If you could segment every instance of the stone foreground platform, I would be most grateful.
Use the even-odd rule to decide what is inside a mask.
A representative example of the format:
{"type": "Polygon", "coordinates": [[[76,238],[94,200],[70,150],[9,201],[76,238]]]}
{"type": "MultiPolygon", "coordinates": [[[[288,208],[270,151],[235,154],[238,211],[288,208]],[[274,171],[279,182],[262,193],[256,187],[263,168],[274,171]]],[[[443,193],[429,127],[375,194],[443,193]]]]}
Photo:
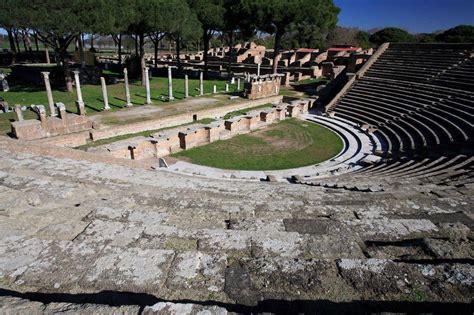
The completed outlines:
{"type": "MultiPolygon", "coordinates": [[[[392,311],[422,310],[472,312],[473,281],[472,212],[473,186],[453,187],[432,185],[412,186],[394,184],[383,192],[368,193],[280,183],[238,182],[206,179],[146,169],[112,159],[108,163],[92,154],[64,148],[49,150],[31,146],[26,149],[21,142],[0,139],[0,291],[2,312],[15,304],[4,299],[12,298],[44,304],[43,311],[60,303],[73,303],[78,311],[88,306],[127,308],[133,313],[159,302],[191,303],[212,307],[211,313],[250,311],[306,310],[353,311],[365,309],[392,311]]],[[[122,312],[104,308],[103,313],[122,312]]]]}

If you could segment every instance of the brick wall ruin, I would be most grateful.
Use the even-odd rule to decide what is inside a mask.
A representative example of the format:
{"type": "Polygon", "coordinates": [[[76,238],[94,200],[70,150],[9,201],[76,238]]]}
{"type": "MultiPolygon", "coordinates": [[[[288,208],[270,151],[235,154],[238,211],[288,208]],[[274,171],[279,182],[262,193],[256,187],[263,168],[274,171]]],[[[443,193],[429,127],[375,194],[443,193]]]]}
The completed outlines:
{"type": "Polygon", "coordinates": [[[244,83],[244,92],[247,98],[251,100],[254,100],[278,95],[280,90],[281,82],[281,77],[285,75],[281,74],[273,74],[271,75],[265,75],[257,76],[259,75],[250,76],[249,81],[244,83]]]}

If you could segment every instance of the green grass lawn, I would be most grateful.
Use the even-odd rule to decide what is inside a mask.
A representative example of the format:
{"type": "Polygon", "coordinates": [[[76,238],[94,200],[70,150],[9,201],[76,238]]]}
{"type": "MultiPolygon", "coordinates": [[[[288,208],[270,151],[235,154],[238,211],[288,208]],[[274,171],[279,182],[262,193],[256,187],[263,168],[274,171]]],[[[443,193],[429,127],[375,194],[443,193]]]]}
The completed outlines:
{"type": "Polygon", "coordinates": [[[326,128],[316,124],[295,119],[288,119],[263,129],[222,141],[217,141],[207,145],[183,151],[171,156],[181,158],[196,164],[226,169],[245,170],[274,170],[294,168],[315,164],[329,159],[339,153],[343,147],[343,142],[337,134],[326,128]]]}
{"type": "MultiPolygon", "coordinates": [[[[47,112],[48,110],[46,93],[43,87],[21,86],[10,82],[10,92],[0,92],[0,96],[2,96],[12,109],[15,104],[25,105],[40,104],[45,105],[47,112]]],[[[101,89],[100,85],[81,85],[82,93],[88,115],[93,115],[102,111],[103,103],[101,89]]],[[[167,78],[158,77],[150,80],[151,97],[154,105],[159,106],[166,103],[163,97],[168,96],[168,87],[167,78]]],[[[109,103],[112,111],[119,110],[125,106],[125,90],[124,83],[121,82],[107,87],[109,103]]],[[[68,111],[75,112],[77,111],[75,104],[77,97],[75,91],[70,93],[60,90],[53,90],[53,97],[55,102],[61,102],[65,104],[68,111]]],[[[144,105],[146,98],[145,88],[140,85],[140,81],[131,81],[130,86],[131,100],[134,105],[144,105]]],[[[10,122],[14,120],[14,113],[0,114],[0,133],[4,134],[10,130],[10,122]]],[[[211,93],[213,89],[213,85],[216,85],[218,91],[224,91],[226,81],[220,80],[209,80],[204,82],[204,93],[211,93]]],[[[173,79],[173,84],[174,96],[176,100],[180,100],[184,98],[184,79],[173,79]]],[[[196,96],[200,93],[196,90],[199,86],[199,80],[193,80],[189,79],[189,92],[190,96],[196,96]]],[[[32,111],[26,111],[24,114],[25,119],[33,119],[37,117],[32,111]]],[[[237,86],[235,85],[229,87],[231,92],[236,91],[237,86]]]]}
{"type": "Polygon", "coordinates": [[[245,115],[247,112],[263,108],[267,108],[272,107],[272,104],[263,104],[265,105],[254,106],[256,107],[247,108],[231,112],[228,113],[222,118],[226,120],[236,116],[245,115]]]}
{"type": "Polygon", "coordinates": [[[320,78],[315,78],[307,79],[299,81],[292,83],[294,85],[306,85],[320,82],[324,82],[324,83],[329,81],[330,80],[324,77],[318,77],[320,78]]]}

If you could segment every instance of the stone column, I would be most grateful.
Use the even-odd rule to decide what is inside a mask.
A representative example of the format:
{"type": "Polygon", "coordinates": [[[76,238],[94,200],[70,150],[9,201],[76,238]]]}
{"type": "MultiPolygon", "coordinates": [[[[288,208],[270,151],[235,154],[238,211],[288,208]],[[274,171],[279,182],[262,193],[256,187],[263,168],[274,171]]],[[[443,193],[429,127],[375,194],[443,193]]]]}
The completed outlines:
{"type": "Polygon", "coordinates": [[[229,85],[227,82],[225,85],[225,92],[229,92],[229,85]]]}
{"type": "Polygon", "coordinates": [[[257,68],[257,76],[260,76],[261,64],[262,63],[258,63],[257,68]]]}
{"type": "Polygon", "coordinates": [[[52,92],[50,84],[49,75],[51,73],[47,72],[40,72],[42,73],[46,89],[48,101],[48,103],[50,110],[51,116],[56,116],[56,112],[55,110],[52,92]]]}
{"type": "Polygon", "coordinates": [[[150,90],[149,75],[149,69],[148,67],[144,67],[143,70],[145,75],[145,79],[146,97],[146,103],[144,104],[150,104],[152,103],[151,98],[150,90]]]}
{"type": "Polygon", "coordinates": [[[104,110],[110,110],[110,107],[108,101],[107,89],[105,79],[106,78],[102,77],[100,78],[101,82],[102,93],[104,105],[104,110]]]}
{"type": "Polygon", "coordinates": [[[291,73],[290,72],[286,72],[285,75],[285,81],[284,85],[286,86],[290,86],[290,77],[291,73]]]}
{"type": "Polygon", "coordinates": [[[239,77],[237,80],[237,90],[240,91],[240,81],[241,81],[239,77]]]}
{"type": "Polygon", "coordinates": [[[128,76],[128,72],[127,68],[125,68],[123,69],[124,77],[125,88],[126,100],[126,107],[130,107],[134,105],[131,103],[131,99],[129,87],[128,76]]]}
{"type": "Polygon", "coordinates": [[[203,72],[200,72],[200,95],[202,96],[204,93],[203,78],[203,72]]]}
{"type": "Polygon", "coordinates": [[[189,96],[189,88],[188,75],[185,75],[185,98],[188,98],[189,96]]]}
{"type": "Polygon", "coordinates": [[[24,120],[23,115],[21,108],[21,106],[17,104],[17,105],[14,106],[14,111],[16,115],[17,121],[22,121],[24,120]]]}
{"type": "Polygon", "coordinates": [[[48,64],[50,64],[50,59],[49,52],[48,48],[45,48],[46,62],[48,64]]]}
{"type": "Polygon", "coordinates": [[[217,92],[217,88],[215,84],[213,87],[213,94],[216,94],[217,92]]]}
{"type": "Polygon", "coordinates": [[[173,94],[172,77],[172,67],[170,66],[168,66],[168,100],[170,101],[174,100],[173,94]]]}
{"type": "Polygon", "coordinates": [[[78,71],[73,71],[74,75],[76,88],[77,96],[76,105],[77,107],[82,106],[84,106],[84,104],[82,96],[80,81],[80,72],[78,71]]]}

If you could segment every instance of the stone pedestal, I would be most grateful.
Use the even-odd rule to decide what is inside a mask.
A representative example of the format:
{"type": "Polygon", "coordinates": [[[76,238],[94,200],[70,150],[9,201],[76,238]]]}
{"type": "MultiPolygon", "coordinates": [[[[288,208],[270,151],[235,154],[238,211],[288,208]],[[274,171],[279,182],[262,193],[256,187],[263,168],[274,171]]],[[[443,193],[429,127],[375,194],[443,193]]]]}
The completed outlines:
{"type": "Polygon", "coordinates": [[[42,105],[34,105],[32,108],[38,115],[41,125],[42,129],[47,130],[48,126],[46,112],[45,107],[42,105]]]}
{"type": "Polygon", "coordinates": [[[170,101],[174,100],[173,94],[172,77],[172,67],[168,67],[168,100],[170,101]]]}
{"type": "Polygon", "coordinates": [[[188,98],[189,96],[189,88],[188,75],[185,75],[185,98],[188,98]]]}
{"type": "Polygon", "coordinates": [[[131,103],[131,99],[129,87],[128,76],[128,72],[127,68],[125,68],[123,69],[124,79],[125,88],[126,100],[126,107],[130,107],[134,105],[131,103]]]}
{"type": "Polygon", "coordinates": [[[106,78],[102,77],[100,78],[101,82],[102,93],[104,105],[104,110],[110,110],[110,107],[108,101],[107,89],[105,79],[106,78]]]}
{"type": "Polygon", "coordinates": [[[56,103],[56,105],[58,111],[58,115],[61,120],[63,126],[66,127],[66,108],[64,104],[60,102],[56,103]]]}
{"type": "Polygon", "coordinates": [[[19,105],[15,105],[14,110],[16,116],[16,120],[18,121],[22,121],[24,120],[23,115],[21,108],[21,106],[19,105]]]}
{"type": "Polygon", "coordinates": [[[149,77],[149,68],[147,67],[143,68],[143,70],[145,75],[145,79],[146,97],[146,103],[144,104],[150,104],[152,103],[151,98],[150,88],[149,77]]]}
{"type": "Polygon", "coordinates": [[[48,104],[50,111],[50,115],[52,116],[56,116],[56,112],[55,110],[52,92],[50,84],[49,75],[51,73],[47,72],[40,72],[42,73],[46,89],[47,94],[48,104]]]}

